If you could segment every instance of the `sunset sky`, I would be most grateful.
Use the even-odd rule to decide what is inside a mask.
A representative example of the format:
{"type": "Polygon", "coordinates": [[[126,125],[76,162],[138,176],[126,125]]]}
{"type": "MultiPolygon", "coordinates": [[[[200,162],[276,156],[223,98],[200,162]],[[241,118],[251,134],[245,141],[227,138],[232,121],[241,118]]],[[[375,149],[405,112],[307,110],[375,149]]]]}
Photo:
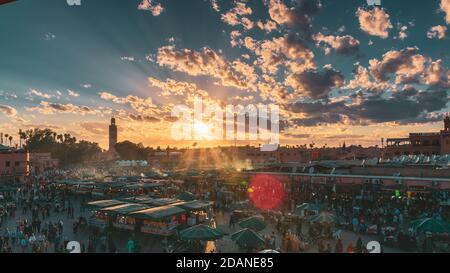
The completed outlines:
{"type": "MultiPolygon", "coordinates": [[[[319,145],[337,146],[343,144],[379,145],[381,138],[406,136],[409,132],[439,131],[443,126],[442,118],[449,111],[450,63],[450,30],[450,0],[405,1],[395,0],[382,0],[380,8],[368,6],[365,0],[177,0],[81,0],[81,6],[69,6],[65,0],[21,0],[0,6],[0,132],[14,134],[20,129],[50,128],[59,132],[69,132],[79,138],[97,142],[107,149],[108,125],[110,117],[116,117],[119,128],[119,141],[129,140],[151,146],[178,146],[189,145],[170,139],[170,131],[173,121],[170,117],[172,106],[180,104],[190,105],[194,97],[200,96],[206,104],[278,104],[284,123],[281,144],[307,144],[314,142],[319,145]]],[[[206,146],[218,143],[200,142],[206,146]]]]}

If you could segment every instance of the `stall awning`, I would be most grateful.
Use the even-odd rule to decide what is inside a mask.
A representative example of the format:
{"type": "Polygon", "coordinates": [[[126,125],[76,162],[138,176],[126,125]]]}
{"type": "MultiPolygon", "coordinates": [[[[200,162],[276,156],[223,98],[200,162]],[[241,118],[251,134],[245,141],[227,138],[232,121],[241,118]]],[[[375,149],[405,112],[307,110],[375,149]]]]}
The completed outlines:
{"type": "Polygon", "coordinates": [[[142,202],[140,203],[144,204],[157,207],[158,206],[164,206],[171,205],[177,203],[184,202],[184,201],[176,199],[170,198],[157,198],[155,199],[149,199],[148,201],[142,202]]]}
{"type": "Polygon", "coordinates": [[[150,208],[148,207],[143,205],[137,204],[124,204],[116,206],[110,207],[109,207],[101,209],[101,211],[116,214],[121,214],[126,215],[133,212],[140,211],[150,208]]]}
{"type": "Polygon", "coordinates": [[[145,219],[158,220],[176,215],[182,214],[185,213],[185,210],[175,206],[166,206],[162,207],[157,207],[135,212],[130,214],[130,216],[134,216],[136,218],[145,219]]]}
{"type": "Polygon", "coordinates": [[[184,202],[179,204],[176,204],[176,206],[186,210],[200,210],[209,208],[211,205],[211,203],[197,200],[193,200],[195,201],[184,202]]]}
{"type": "Polygon", "coordinates": [[[94,208],[101,209],[109,207],[111,207],[121,205],[126,203],[121,201],[115,200],[98,200],[100,201],[89,202],[88,205],[89,206],[94,208]]]}

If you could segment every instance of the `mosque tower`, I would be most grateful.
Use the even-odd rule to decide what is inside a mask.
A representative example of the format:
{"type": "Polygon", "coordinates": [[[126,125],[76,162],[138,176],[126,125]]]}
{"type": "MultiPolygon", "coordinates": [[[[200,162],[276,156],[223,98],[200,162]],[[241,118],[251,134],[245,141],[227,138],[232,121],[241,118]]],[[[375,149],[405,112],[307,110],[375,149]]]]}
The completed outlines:
{"type": "Polygon", "coordinates": [[[118,130],[116,124],[116,120],[115,118],[111,118],[111,123],[109,127],[109,151],[113,151],[116,144],[117,144],[118,134],[118,130]]]}

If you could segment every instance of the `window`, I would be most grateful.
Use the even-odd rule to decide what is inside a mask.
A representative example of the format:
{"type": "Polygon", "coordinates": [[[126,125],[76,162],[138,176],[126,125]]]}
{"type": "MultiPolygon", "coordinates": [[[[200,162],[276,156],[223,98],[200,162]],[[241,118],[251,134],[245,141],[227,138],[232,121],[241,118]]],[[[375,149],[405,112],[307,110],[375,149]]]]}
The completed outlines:
{"type": "Polygon", "coordinates": [[[5,167],[8,168],[10,167],[10,161],[6,161],[5,163],[5,167]]]}
{"type": "Polygon", "coordinates": [[[15,167],[19,167],[20,166],[20,162],[18,161],[15,162],[15,167]]]}

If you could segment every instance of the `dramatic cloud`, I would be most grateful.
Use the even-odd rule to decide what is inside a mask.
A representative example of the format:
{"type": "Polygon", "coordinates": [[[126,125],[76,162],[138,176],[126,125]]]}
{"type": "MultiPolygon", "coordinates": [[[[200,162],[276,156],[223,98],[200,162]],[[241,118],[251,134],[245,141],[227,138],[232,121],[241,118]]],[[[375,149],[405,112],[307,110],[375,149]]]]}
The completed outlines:
{"type": "Polygon", "coordinates": [[[369,60],[369,68],[365,68],[358,64],[354,72],[355,76],[345,87],[347,89],[356,89],[365,90],[378,93],[382,93],[388,89],[393,90],[404,87],[408,84],[416,84],[425,85],[429,88],[440,89],[450,88],[450,70],[444,66],[442,60],[433,61],[430,57],[419,54],[418,48],[414,47],[410,47],[402,50],[393,50],[386,52],[380,60],[376,59],[369,60]]]}
{"type": "Polygon", "coordinates": [[[263,21],[259,21],[258,20],[257,25],[260,29],[266,31],[264,32],[269,33],[277,29],[277,24],[273,21],[269,20],[265,23],[261,22],[263,21]]]}
{"type": "Polygon", "coordinates": [[[256,76],[255,75],[243,74],[238,63],[230,63],[223,57],[210,48],[205,47],[199,52],[188,49],[177,51],[174,46],[165,46],[158,49],[157,62],[160,66],[165,66],[177,71],[183,72],[193,76],[210,76],[220,80],[220,84],[224,86],[234,87],[240,89],[254,89],[253,82],[256,76]]]}
{"type": "Polygon", "coordinates": [[[252,9],[249,7],[247,7],[245,2],[237,1],[236,1],[234,6],[231,10],[224,14],[222,14],[221,19],[226,23],[232,26],[242,25],[245,29],[252,29],[254,26],[254,24],[249,18],[245,17],[252,14],[252,9]]]}
{"type": "Polygon", "coordinates": [[[204,90],[199,89],[196,84],[192,83],[177,81],[172,79],[168,79],[165,81],[161,81],[155,78],[149,77],[148,80],[150,85],[158,88],[162,90],[161,96],[173,96],[171,95],[183,96],[187,94],[199,96],[204,97],[208,97],[208,92],[204,90]]]}
{"type": "Polygon", "coordinates": [[[6,105],[1,105],[0,103],[0,112],[9,117],[15,117],[17,114],[17,110],[14,108],[10,106],[6,105]]]}
{"type": "Polygon", "coordinates": [[[42,114],[47,115],[53,115],[57,113],[67,114],[90,115],[97,115],[102,114],[102,109],[95,109],[85,106],[79,106],[71,104],[49,103],[51,102],[42,101],[38,107],[27,107],[26,110],[31,112],[36,111],[42,114]]]}
{"type": "Polygon", "coordinates": [[[425,70],[426,63],[429,59],[422,55],[418,54],[418,48],[410,47],[399,51],[391,50],[384,54],[381,61],[375,59],[369,60],[370,67],[370,71],[375,78],[380,81],[387,81],[390,74],[396,74],[396,83],[406,83],[415,81],[418,76],[422,74],[425,70]]]}
{"type": "MultiPolygon", "coordinates": [[[[378,95],[361,98],[360,104],[347,104],[343,101],[324,103],[317,102],[311,103],[298,102],[287,106],[287,109],[293,112],[302,114],[303,118],[293,118],[290,122],[302,126],[316,126],[324,124],[330,124],[339,123],[353,125],[365,125],[377,123],[394,122],[402,124],[413,123],[419,123],[435,121],[436,117],[433,112],[441,110],[446,107],[449,100],[448,94],[445,90],[435,91],[433,90],[420,92],[416,90],[406,89],[387,98],[378,95]]],[[[359,92],[355,97],[363,95],[359,92]]]]}
{"type": "Polygon", "coordinates": [[[133,110],[137,111],[138,113],[145,114],[154,114],[156,110],[156,106],[153,104],[153,100],[149,97],[144,99],[137,96],[131,95],[126,96],[128,97],[119,97],[107,92],[103,92],[99,93],[100,98],[107,101],[112,101],[113,103],[120,104],[127,104],[131,106],[133,110]]]}
{"type": "Polygon", "coordinates": [[[151,12],[153,16],[159,16],[164,10],[164,9],[160,3],[155,3],[155,1],[153,0],[142,0],[142,2],[138,5],[138,9],[140,10],[144,10],[149,11],[151,12]]]}
{"type": "Polygon", "coordinates": [[[382,92],[390,87],[390,83],[377,81],[373,78],[368,69],[358,64],[354,72],[355,77],[351,80],[349,82],[345,88],[352,89],[359,89],[366,90],[372,92],[382,92]]]}
{"type": "Polygon", "coordinates": [[[436,26],[431,27],[431,28],[427,33],[427,37],[430,39],[444,39],[446,36],[447,27],[446,26],[438,25],[436,26]]]}
{"type": "Polygon", "coordinates": [[[291,10],[286,6],[282,0],[270,0],[269,5],[269,14],[272,19],[272,20],[281,25],[286,24],[291,24],[293,20],[293,14],[291,10]]]}
{"type": "Polygon", "coordinates": [[[156,123],[162,121],[158,118],[150,116],[146,116],[131,114],[130,113],[128,117],[132,120],[135,121],[143,122],[156,123]]]}
{"type": "Polygon", "coordinates": [[[47,99],[49,99],[55,96],[36,90],[37,89],[31,89],[28,94],[47,99]]]}
{"type": "Polygon", "coordinates": [[[342,87],[344,83],[344,76],[339,72],[335,70],[330,67],[325,67],[323,71],[319,71],[315,70],[311,71],[306,71],[302,73],[298,74],[290,74],[286,80],[286,84],[290,86],[295,90],[296,94],[307,96],[313,99],[323,99],[327,98],[330,91],[334,88],[342,87]]]}
{"type": "Polygon", "coordinates": [[[282,37],[274,38],[270,40],[257,41],[250,37],[246,37],[244,40],[244,46],[253,52],[258,58],[257,62],[261,70],[265,73],[276,74],[281,67],[283,67],[294,73],[300,73],[306,70],[316,68],[314,61],[314,54],[303,41],[289,36],[282,37]]]}
{"type": "Polygon", "coordinates": [[[446,15],[445,19],[446,19],[447,24],[450,24],[450,0],[441,0],[441,2],[440,6],[442,10],[446,15]]]}
{"type": "Polygon", "coordinates": [[[330,35],[326,36],[319,32],[313,36],[313,41],[314,39],[319,47],[323,42],[327,45],[324,52],[329,53],[329,47],[335,49],[338,54],[351,55],[357,53],[359,49],[360,42],[356,39],[350,35],[340,36],[336,36],[330,35]]]}
{"type": "Polygon", "coordinates": [[[450,88],[450,69],[443,67],[442,60],[436,60],[438,61],[431,62],[431,63],[427,69],[425,70],[424,74],[421,79],[423,83],[427,84],[434,87],[442,88],[446,88],[446,89],[450,88]]]}
{"type": "Polygon", "coordinates": [[[367,10],[360,8],[358,9],[356,15],[358,16],[361,30],[373,36],[377,36],[385,39],[389,37],[389,30],[393,28],[389,16],[384,9],[377,7],[367,10]]]}
{"type": "Polygon", "coordinates": [[[270,0],[268,4],[269,8],[269,14],[272,20],[281,25],[286,25],[291,28],[295,28],[296,29],[304,32],[304,34],[309,34],[309,32],[314,15],[318,13],[322,6],[319,0],[293,0],[293,7],[289,7],[281,0],[270,0]]]}

